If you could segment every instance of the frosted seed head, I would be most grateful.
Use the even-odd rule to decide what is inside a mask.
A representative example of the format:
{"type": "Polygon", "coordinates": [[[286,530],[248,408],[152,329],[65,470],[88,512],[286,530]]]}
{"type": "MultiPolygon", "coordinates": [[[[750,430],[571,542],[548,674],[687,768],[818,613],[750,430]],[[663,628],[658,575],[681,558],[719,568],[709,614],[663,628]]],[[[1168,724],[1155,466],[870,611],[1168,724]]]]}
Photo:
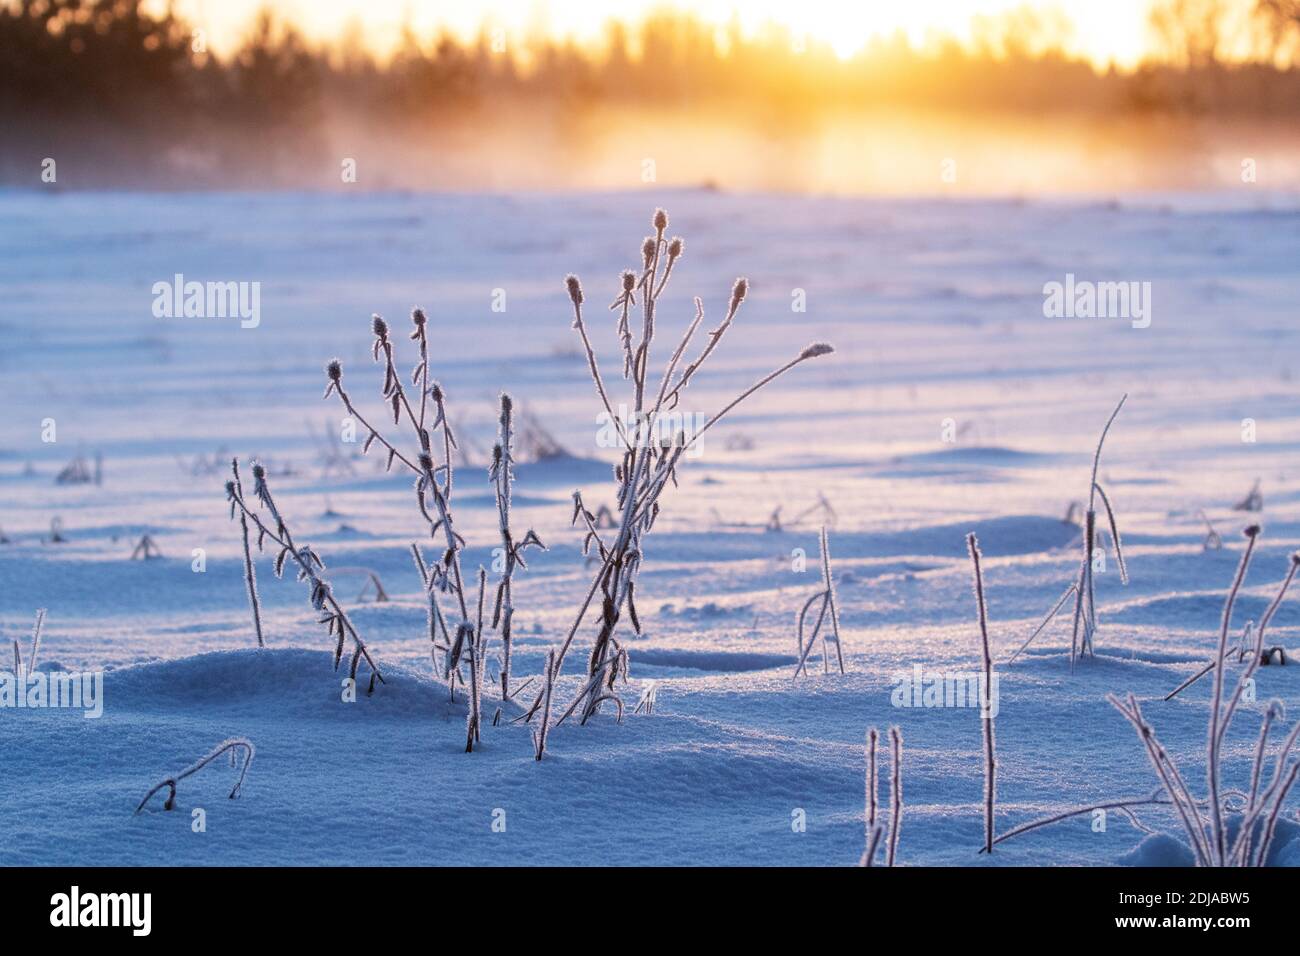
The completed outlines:
{"type": "Polygon", "coordinates": [[[734,284],[732,293],[731,306],[733,310],[745,299],[748,291],[748,280],[744,277],[738,277],[734,284]]]}
{"type": "Polygon", "coordinates": [[[669,220],[668,215],[665,210],[661,208],[656,208],[653,218],[653,226],[660,234],[667,228],[669,220]]]}
{"type": "Polygon", "coordinates": [[[1291,562],[1293,565],[1300,566],[1300,550],[1292,553],[1290,557],[1291,562]]]}
{"type": "Polygon", "coordinates": [[[444,394],[439,383],[435,382],[430,389],[430,397],[437,403],[441,403],[444,399],[444,394]]]}
{"type": "Polygon", "coordinates": [[[583,294],[579,278],[573,274],[569,274],[565,280],[569,296],[575,305],[581,305],[583,301],[583,294]]]}
{"type": "Polygon", "coordinates": [[[834,353],[834,348],[831,344],[823,342],[817,342],[809,345],[804,349],[800,356],[801,360],[813,358],[823,355],[834,353]]]}
{"type": "Polygon", "coordinates": [[[342,372],[341,362],[337,358],[330,361],[326,368],[328,378],[332,381],[336,383],[341,380],[342,372]]]}
{"type": "Polygon", "coordinates": [[[1262,530],[1262,526],[1258,523],[1253,523],[1247,526],[1243,531],[1244,536],[1251,540],[1261,534],[1262,530]]]}
{"type": "Polygon", "coordinates": [[[252,466],[252,473],[255,479],[262,480],[265,478],[266,474],[264,466],[259,462],[254,462],[252,466]]]}
{"type": "Polygon", "coordinates": [[[622,288],[624,292],[630,292],[634,289],[636,280],[635,274],[631,270],[626,270],[621,273],[621,278],[622,288]]]}
{"type": "Polygon", "coordinates": [[[654,237],[646,237],[643,242],[642,253],[644,266],[648,268],[654,257],[656,246],[656,241],[654,237]]]}
{"type": "Polygon", "coordinates": [[[388,327],[385,321],[377,314],[372,315],[372,330],[376,337],[382,341],[386,339],[388,334],[388,327]]]}
{"type": "Polygon", "coordinates": [[[675,259],[681,255],[684,249],[684,240],[680,237],[673,237],[668,246],[668,254],[670,259],[675,259]]]}
{"type": "Polygon", "coordinates": [[[501,410],[503,414],[509,414],[513,408],[513,401],[511,397],[508,393],[501,393],[500,400],[501,410]]]}
{"type": "Polygon", "coordinates": [[[413,324],[418,328],[424,327],[427,323],[427,318],[423,308],[417,307],[412,310],[411,316],[413,324]]]}

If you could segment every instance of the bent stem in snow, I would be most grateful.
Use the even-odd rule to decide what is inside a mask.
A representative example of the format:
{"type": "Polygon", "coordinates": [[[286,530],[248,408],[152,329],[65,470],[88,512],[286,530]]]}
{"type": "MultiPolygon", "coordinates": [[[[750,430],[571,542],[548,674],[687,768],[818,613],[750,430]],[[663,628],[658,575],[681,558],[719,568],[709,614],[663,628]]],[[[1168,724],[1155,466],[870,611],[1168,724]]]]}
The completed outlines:
{"type": "Polygon", "coordinates": [[[822,650],[823,672],[829,672],[829,652],[828,643],[834,643],[840,674],[845,673],[843,660],[837,607],[836,603],[826,527],[822,525],[819,538],[823,587],[804,604],[797,618],[796,632],[798,659],[794,676],[798,677],[801,672],[806,673],[806,662],[820,634],[822,638],[822,650]],[[816,622],[807,643],[803,638],[805,620],[812,605],[821,601],[816,622]],[[830,617],[829,638],[822,631],[822,623],[830,617]]]}
{"type": "Polygon", "coordinates": [[[177,784],[182,780],[194,774],[226,752],[230,752],[232,756],[232,766],[236,751],[242,750],[245,754],[245,759],[236,782],[228,795],[229,799],[235,799],[239,794],[252,761],[255,755],[254,745],[247,738],[230,738],[217,745],[213,750],[190,766],[171,777],[165,779],[150,790],[141,801],[134,813],[139,814],[154,795],[164,788],[168,788],[168,795],[163,808],[168,811],[173,809],[176,796],[177,784]]]}

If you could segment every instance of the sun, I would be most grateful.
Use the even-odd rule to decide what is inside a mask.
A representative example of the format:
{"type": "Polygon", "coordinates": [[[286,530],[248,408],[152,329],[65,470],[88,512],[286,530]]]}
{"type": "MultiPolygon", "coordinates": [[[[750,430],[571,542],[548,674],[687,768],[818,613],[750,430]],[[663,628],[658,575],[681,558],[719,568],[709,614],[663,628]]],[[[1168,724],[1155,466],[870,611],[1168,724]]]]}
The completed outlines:
{"type": "Polygon", "coordinates": [[[846,4],[834,5],[811,0],[804,3],[782,5],[782,9],[772,11],[774,19],[785,24],[797,38],[829,46],[840,59],[847,60],[859,51],[872,37],[884,35],[898,29],[897,16],[886,7],[867,4],[856,6],[846,4]]]}

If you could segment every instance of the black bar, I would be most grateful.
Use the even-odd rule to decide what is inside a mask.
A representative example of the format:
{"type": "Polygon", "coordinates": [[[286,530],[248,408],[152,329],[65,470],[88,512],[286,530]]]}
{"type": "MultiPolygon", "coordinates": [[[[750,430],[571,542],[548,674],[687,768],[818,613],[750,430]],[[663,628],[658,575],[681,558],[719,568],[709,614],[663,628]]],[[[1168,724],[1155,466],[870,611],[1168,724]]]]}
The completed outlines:
{"type": "Polygon", "coordinates": [[[622,915],[609,917],[625,930],[644,919],[648,933],[669,933],[681,918],[704,919],[738,938],[763,935],[776,927],[839,928],[869,934],[892,925],[926,941],[976,942],[986,934],[1046,933],[1042,940],[1077,942],[1096,938],[1181,941],[1195,934],[1224,944],[1292,930],[1295,884],[1274,870],[1110,869],[985,868],[805,869],[670,869],[466,871],[404,868],[310,868],[2,869],[6,944],[33,935],[115,938],[129,943],[145,938],[172,943],[202,941],[205,926],[228,942],[268,925],[300,942],[372,938],[374,931],[431,933],[439,939],[463,919],[483,927],[488,906],[493,927],[529,933],[530,922],[540,918],[530,895],[546,885],[555,896],[556,913],[548,918],[558,931],[585,908],[569,894],[600,885],[596,908],[621,900],[622,915]],[[144,897],[112,927],[54,926],[59,893],[67,898],[69,912],[74,885],[82,905],[99,911],[99,894],[149,894],[147,937],[135,933],[143,927],[144,897]]]}

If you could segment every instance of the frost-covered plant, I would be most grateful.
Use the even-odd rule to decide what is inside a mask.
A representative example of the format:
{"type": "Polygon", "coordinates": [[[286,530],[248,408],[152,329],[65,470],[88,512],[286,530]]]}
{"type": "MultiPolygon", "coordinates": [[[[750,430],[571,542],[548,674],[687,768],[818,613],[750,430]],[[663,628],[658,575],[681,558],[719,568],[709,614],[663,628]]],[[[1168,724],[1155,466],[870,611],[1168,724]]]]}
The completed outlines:
{"type": "Polygon", "coordinates": [[[483,627],[484,613],[484,598],[486,587],[486,571],[480,566],[478,574],[478,593],[476,621],[472,630],[462,628],[468,660],[469,674],[469,710],[467,716],[467,736],[466,753],[472,752],[474,744],[481,739],[481,721],[485,644],[483,627]]]}
{"type": "Polygon", "coordinates": [[[650,680],[643,683],[643,688],[633,712],[634,714],[643,712],[648,715],[652,715],[657,702],[658,681],[650,680]]]}
{"type": "Polygon", "coordinates": [[[1009,661],[1014,661],[1047,626],[1070,598],[1074,597],[1070,666],[1072,672],[1079,657],[1093,653],[1093,639],[1097,629],[1094,570],[1093,566],[1098,532],[1096,504],[1099,497],[1105,508],[1122,584],[1128,584],[1128,574],[1117,523],[1109,498],[1098,482],[1099,466],[1104,443],[1110,428],[1127,400],[1126,393],[1121,398],[1103,429],[1095,450],[1092,465],[1088,503],[1082,535],[1082,560],[1077,580],[1068,586],[1058,601],[1009,661]]]}
{"type": "Polygon", "coordinates": [[[1298,721],[1276,749],[1269,783],[1261,789],[1272,726],[1286,715],[1281,701],[1273,700],[1265,707],[1251,765],[1248,790],[1228,790],[1222,765],[1222,744],[1238,707],[1264,658],[1263,648],[1266,629],[1300,567],[1300,552],[1291,555],[1288,573],[1255,632],[1254,650],[1225,701],[1226,668],[1229,662],[1228,639],[1233,607],[1247,572],[1260,531],[1258,524],[1244,529],[1248,541],[1227,596],[1221,619],[1213,668],[1214,679],[1206,737],[1207,798],[1196,798],[1169,752],[1160,741],[1133,693],[1122,699],[1112,693],[1106,698],[1138,732],[1161,788],[1148,798],[1114,801],[1067,812],[1016,827],[996,839],[995,843],[1069,818],[1101,810],[1118,809],[1131,817],[1134,809],[1147,806],[1168,806],[1174,810],[1190,842],[1198,866],[1264,866],[1284,805],[1300,773],[1300,760],[1293,757],[1300,732],[1298,721]],[[1230,796],[1240,801],[1237,810],[1227,806],[1230,796]]]}
{"type": "Polygon", "coordinates": [[[551,709],[554,679],[556,670],[556,652],[553,648],[548,650],[543,677],[541,713],[539,725],[533,732],[535,759],[540,761],[545,753],[548,733],[551,720],[551,709]]]}
{"type": "Polygon", "coordinates": [[[545,550],[545,546],[531,529],[516,543],[510,522],[511,514],[513,469],[514,459],[512,454],[515,432],[513,418],[513,401],[507,393],[500,396],[500,407],[498,440],[493,449],[489,477],[494,487],[502,545],[502,575],[497,588],[492,625],[499,632],[502,642],[501,671],[500,675],[503,701],[511,699],[509,683],[512,662],[513,576],[516,568],[526,568],[522,553],[530,545],[545,550]]]}
{"type": "Polygon", "coordinates": [[[883,838],[886,842],[885,863],[890,867],[895,865],[903,809],[902,792],[902,737],[900,728],[892,725],[889,730],[891,750],[890,817],[888,827],[877,820],[878,798],[877,756],[878,732],[874,727],[868,730],[866,750],[867,765],[866,778],[866,848],[859,865],[865,867],[874,866],[880,844],[883,838]]]}
{"type": "Polygon", "coordinates": [[[237,751],[242,751],[246,757],[237,779],[229,795],[229,799],[235,799],[239,794],[255,754],[255,748],[251,741],[242,737],[228,739],[219,744],[211,751],[193,764],[176,774],[165,779],[150,790],[141,801],[134,813],[139,814],[154,795],[164,788],[168,788],[168,795],[164,804],[164,810],[171,811],[174,805],[178,783],[214,761],[224,753],[230,752],[233,767],[237,751]]]}
{"type": "Polygon", "coordinates": [[[17,639],[12,640],[14,664],[13,674],[15,678],[30,677],[35,670],[40,643],[43,623],[46,613],[46,609],[37,609],[31,642],[31,652],[25,666],[22,659],[20,645],[17,639]]]}
{"type": "MultiPolygon", "coordinates": [[[[677,407],[690,381],[713,354],[732,325],[749,288],[747,279],[738,278],[733,286],[725,315],[694,360],[680,364],[704,318],[702,301],[695,299],[696,313],[670,357],[657,385],[650,376],[650,351],[658,326],[657,305],[684,248],[683,239],[665,237],[669,221],[666,211],[657,209],[652,218],[653,234],[642,242],[640,270],[622,272],[619,290],[610,307],[617,315],[616,334],[621,352],[623,377],[630,385],[630,422],[616,414],[583,317],[584,293],[577,275],[566,277],[566,288],[574,311],[573,325],[583,345],[594,387],[621,446],[622,457],[615,469],[617,524],[606,536],[596,528],[595,515],[584,506],[580,495],[575,495],[574,523],[581,521],[587,535],[583,553],[595,548],[601,562],[556,658],[557,677],[569,650],[599,593],[598,627],[587,660],[586,679],[568,714],[579,709],[583,723],[609,701],[622,713],[622,703],[613,689],[620,675],[626,680],[626,654],[618,636],[618,626],[626,614],[635,632],[641,630],[635,606],[636,581],[643,558],[642,539],[651,530],[660,511],[659,498],[669,483],[674,483],[682,456],[711,428],[748,397],[800,363],[834,351],[830,345],[816,342],[739,394],[690,436],[680,429],[670,437],[660,436],[665,415],[677,407]],[[632,321],[638,295],[641,322],[632,321]]],[[[540,693],[529,710],[531,716],[541,705],[540,693]]]]}
{"type": "MultiPolygon", "coordinates": [[[[428,597],[428,624],[434,669],[454,693],[457,681],[466,687],[471,702],[467,721],[467,752],[481,735],[482,678],[485,671],[486,640],[483,609],[485,572],[480,571],[476,615],[471,612],[476,603],[462,569],[461,555],[466,541],[455,529],[452,503],[455,487],[455,458],[458,446],[447,411],[445,391],[430,377],[428,319],[422,308],[413,310],[410,340],[415,341],[419,356],[409,379],[414,392],[409,392],[396,365],[395,347],[388,324],[379,315],[372,316],[372,359],[383,368],[382,396],[391,413],[393,425],[408,430],[416,447],[404,450],[395,439],[388,438],[359,411],[345,386],[342,365],[336,358],[327,365],[325,398],[336,396],[350,416],[366,430],[363,455],[377,445],[386,453],[388,470],[399,464],[414,475],[414,493],[417,507],[439,557],[428,562],[417,543],[411,548],[428,597]]],[[[510,396],[502,396],[501,434],[489,470],[489,480],[494,484],[501,524],[504,555],[503,580],[498,589],[493,621],[503,630],[503,694],[509,695],[509,628],[514,609],[510,582],[516,567],[524,567],[523,553],[529,546],[543,547],[531,530],[516,541],[509,524],[513,433],[510,396]]]]}
{"type": "Polygon", "coordinates": [[[977,618],[980,631],[984,679],[984,698],[981,709],[981,718],[984,758],[984,825],[985,837],[984,852],[992,853],[994,841],[994,807],[996,791],[996,763],[994,725],[991,703],[993,667],[989,641],[987,610],[981,564],[982,557],[976,534],[972,532],[967,535],[967,543],[973,566],[973,585],[977,608],[977,618]]]}
{"type": "MultiPolygon", "coordinates": [[[[245,584],[251,607],[255,632],[259,648],[265,646],[262,625],[260,603],[257,588],[255,567],[251,551],[249,530],[247,516],[240,510],[239,515],[243,548],[245,584]]],[[[241,498],[243,493],[237,458],[231,458],[231,464],[234,485],[241,498]]]]}
{"type": "Polygon", "coordinates": [[[838,610],[836,603],[826,527],[821,526],[819,539],[823,588],[807,600],[797,617],[796,630],[798,660],[794,677],[806,672],[806,662],[820,634],[822,637],[822,656],[824,672],[829,672],[829,654],[828,643],[834,643],[840,674],[845,673],[840,636],[838,610]],[[806,643],[804,639],[805,622],[813,605],[821,601],[813,629],[806,643]],[[829,638],[822,631],[822,626],[829,616],[829,638]]]}
{"type": "MultiPolygon", "coordinates": [[[[368,693],[373,692],[376,680],[383,682],[383,677],[364,642],[333,593],[331,585],[321,576],[326,565],[309,545],[296,545],[291,531],[274,500],[268,484],[266,470],[259,462],[252,465],[254,481],[254,494],[259,507],[265,508],[273,523],[273,528],[249,505],[241,488],[234,479],[225,484],[233,521],[237,512],[252,521],[257,530],[257,546],[260,553],[268,539],[280,548],[273,566],[276,576],[281,578],[288,559],[292,559],[299,569],[298,580],[309,585],[311,606],[324,615],[319,622],[327,625],[328,633],[336,639],[334,662],[335,670],[339,667],[347,641],[351,640],[354,649],[348,675],[355,682],[360,661],[364,659],[371,672],[368,693]]],[[[237,477],[237,469],[232,469],[237,477]]]]}
{"type": "Polygon", "coordinates": [[[47,612],[45,608],[37,609],[32,638],[32,644],[27,666],[27,676],[30,677],[36,667],[42,632],[43,623],[47,612]]]}

